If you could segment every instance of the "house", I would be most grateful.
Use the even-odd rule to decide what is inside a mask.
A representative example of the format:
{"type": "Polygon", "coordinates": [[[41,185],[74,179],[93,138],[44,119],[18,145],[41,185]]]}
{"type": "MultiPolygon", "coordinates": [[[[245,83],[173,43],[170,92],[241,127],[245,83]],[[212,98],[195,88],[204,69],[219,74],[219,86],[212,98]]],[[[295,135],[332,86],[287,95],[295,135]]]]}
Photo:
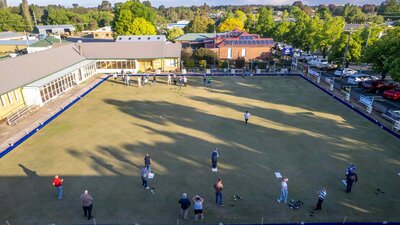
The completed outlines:
{"type": "Polygon", "coordinates": [[[53,37],[45,37],[47,38],[38,41],[34,43],[27,47],[27,53],[30,54],[32,53],[50,49],[51,48],[54,46],[56,46],[70,43],[68,41],[53,37]]]}
{"type": "Polygon", "coordinates": [[[71,35],[69,34],[75,33],[76,30],[74,26],[69,24],[66,24],[62,25],[39,25],[34,28],[34,32],[40,34],[44,35],[55,34],[66,34],[71,35]]]}
{"type": "Polygon", "coordinates": [[[181,21],[177,21],[176,23],[171,23],[167,24],[167,28],[169,29],[178,28],[182,29],[187,26],[190,22],[191,21],[183,20],[179,20],[181,21]]]}
{"type": "Polygon", "coordinates": [[[20,110],[26,107],[35,106],[41,106],[54,99],[83,82],[92,76],[98,73],[114,73],[123,71],[133,73],[148,71],[159,69],[163,71],[174,71],[179,70],[181,49],[181,44],[162,42],[103,42],[99,43],[94,42],[90,43],[72,43],[59,46],[54,46],[48,50],[6,59],[0,61],[0,120],[3,120],[12,115],[14,115],[20,110]]]}
{"type": "Polygon", "coordinates": [[[106,26],[102,28],[100,28],[92,32],[93,38],[98,39],[113,39],[113,32],[111,28],[111,26],[106,26]]]}
{"type": "Polygon", "coordinates": [[[222,35],[226,33],[188,33],[181,36],[176,39],[175,40],[176,43],[181,43],[183,48],[190,47],[194,49],[202,48],[206,47],[205,46],[204,40],[216,37],[218,35],[222,35]]]}
{"type": "Polygon", "coordinates": [[[230,60],[234,60],[239,58],[243,58],[246,60],[252,60],[257,59],[264,60],[271,57],[272,53],[272,47],[274,46],[274,42],[272,38],[262,38],[257,34],[250,34],[246,32],[236,29],[221,35],[217,35],[216,37],[203,40],[205,47],[212,50],[216,52],[218,59],[230,60]]]}
{"type": "Polygon", "coordinates": [[[19,33],[8,31],[4,32],[0,32],[0,40],[24,40],[26,39],[26,35],[22,33],[19,33]]]}

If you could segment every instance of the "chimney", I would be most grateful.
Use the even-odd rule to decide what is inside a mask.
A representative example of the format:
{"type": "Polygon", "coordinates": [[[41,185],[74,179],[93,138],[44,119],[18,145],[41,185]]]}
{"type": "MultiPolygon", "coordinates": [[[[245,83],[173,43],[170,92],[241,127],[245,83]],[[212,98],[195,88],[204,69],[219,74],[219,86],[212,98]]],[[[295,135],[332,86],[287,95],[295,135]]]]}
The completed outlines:
{"type": "Polygon", "coordinates": [[[82,46],[81,47],[82,41],[80,40],[77,42],[78,44],[77,43],[78,47],[79,55],[83,56],[81,55],[83,55],[82,46]]]}

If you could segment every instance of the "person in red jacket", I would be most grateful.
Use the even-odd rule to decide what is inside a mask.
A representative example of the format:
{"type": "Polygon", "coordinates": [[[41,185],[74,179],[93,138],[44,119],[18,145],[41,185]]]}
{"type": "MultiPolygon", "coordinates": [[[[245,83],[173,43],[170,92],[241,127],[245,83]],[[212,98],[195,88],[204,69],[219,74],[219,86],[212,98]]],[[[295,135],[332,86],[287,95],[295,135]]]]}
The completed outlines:
{"type": "Polygon", "coordinates": [[[62,190],[63,179],[59,178],[59,177],[57,174],[54,179],[52,184],[56,187],[57,193],[57,197],[59,200],[62,199],[63,195],[63,188],[62,190]]]}

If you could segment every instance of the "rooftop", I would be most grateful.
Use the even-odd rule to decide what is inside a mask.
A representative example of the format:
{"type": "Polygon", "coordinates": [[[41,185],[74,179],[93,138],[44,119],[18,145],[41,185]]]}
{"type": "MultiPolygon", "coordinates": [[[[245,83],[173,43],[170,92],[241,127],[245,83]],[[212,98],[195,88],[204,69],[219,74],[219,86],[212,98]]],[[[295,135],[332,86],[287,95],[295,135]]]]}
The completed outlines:
{"type": "Polygon", "coordinates": [[[8,31],[4,32],[0,32],[0,40],[4,39],[8,40],[12,39],[23,38],[25,37],[25,34],[19,33],[8,31]]]}
{"type": "Polygon", "coordinates": [[[205,39],[211,38],[215,38],[216,35],[221,35],[226,33],[193,33],[192,33],[188,33],[176,39],[175,41],[201,41],[205,39]]]}
{"type": "Polygon", "coordinates": [[[71,29],[75,29],[75,27],[73,25],[69,24],[62,24],[60,25],[41,25],[35,26],[39,29],[54,29],[59,28],[66,29],[64,28],[71,29]]]}
{"type": "MultiPolygon", "coordinates": [[[[60,43],[60,39],[52,37],[45,37],[47,38],[38,41],[30,46],[31,47],[46,47],[50,46],[54,44],[60,43]]],[[[63,40],[61,40],[61,43],[67,44],[65,43],[70,43],[70,42],[63,40]]]]}

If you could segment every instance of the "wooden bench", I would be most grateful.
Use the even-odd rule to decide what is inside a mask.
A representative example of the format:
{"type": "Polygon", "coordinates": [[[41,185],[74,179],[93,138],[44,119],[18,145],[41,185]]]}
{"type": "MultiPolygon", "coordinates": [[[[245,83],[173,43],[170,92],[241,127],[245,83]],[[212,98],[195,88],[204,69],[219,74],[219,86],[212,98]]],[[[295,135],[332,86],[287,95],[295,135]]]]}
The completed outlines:
{"type": "Polygon", "coordinates": [[[7,124],[9,125],[13,125],[17,124],[18,121],[23,118],[29,113],[32,113],[33,107],[29,106],[27,106],[18,110],[14,113],[11,115],[7,117],[7,124]]]}

